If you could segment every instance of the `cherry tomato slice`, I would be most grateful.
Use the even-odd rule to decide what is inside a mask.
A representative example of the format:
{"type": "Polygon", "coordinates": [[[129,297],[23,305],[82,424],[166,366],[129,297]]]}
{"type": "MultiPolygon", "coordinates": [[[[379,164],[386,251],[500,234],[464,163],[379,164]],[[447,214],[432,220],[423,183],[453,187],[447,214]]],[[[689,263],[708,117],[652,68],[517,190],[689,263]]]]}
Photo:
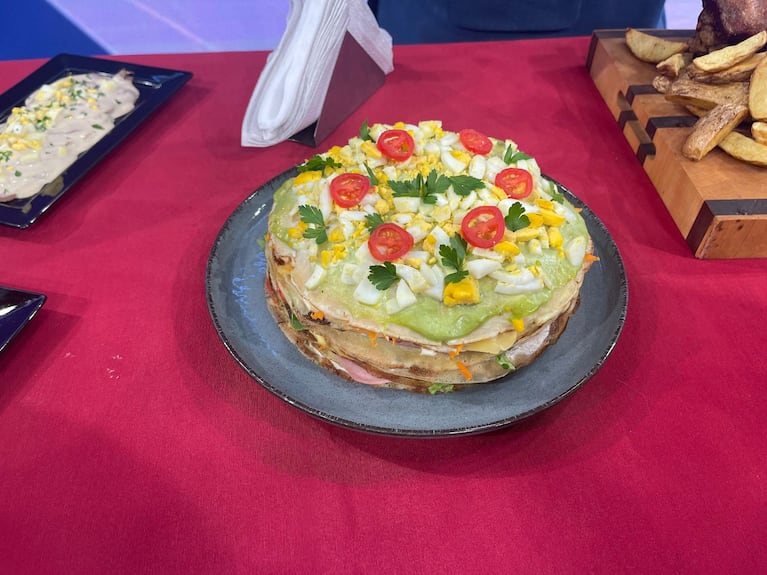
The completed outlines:
{"type": "Polygon", "coordinates": [[[386,156],[397,161],[404,161],[411,157],[415,149],[415,144],[413,138],[407,131],[399,129],[390,129],[382,133],[379,137],[376,146],[386,156]]]}
{"type": "Polygon", "coordinates": [[[493,142],[484,134],[476,130],[470,128],[468,129],[464,129],[459,132],[459,138],[464,147],[469,151],[477,154],[486,155],[493,149],[493,142]]]}
{"type": "Polygon", "coordinates": [[[504,218],[500,209],[495,206],[489,205],[484,205],[472,209],[464,217],[461,224],[461,231],[463,236],[469,244],[481,248],[491,248],[500,242],[504,235],[505,229],[505,225],[504,218]]]}
{"type": "Polygon", "coordinates": [[[361,174],[351,173],[343,173],[333,179],[330,183],[330,193],[334,201],[338,206],[346,208],[354,207],[359,204],[367,193],[370,187],[370,182],[369,178],[361,174]]]}
{"type": "Polygon", "coordinates": [[[384,223],[376,227],[372,232],[368,241],[369,251],[374,258],[380,261],[390,261],[404,256],[414,245],[414,238],[404,229],[393,223],[384,223]]]}
{"type": "Polygon", "coordinates": [[[498,173],[495,179],[495,185],[503,189],[507,196],[514,199],[522,199],[528,197],[532,191],[533,187],[532,175],[528,171],[517,168],[506,168],[498,173]]]}

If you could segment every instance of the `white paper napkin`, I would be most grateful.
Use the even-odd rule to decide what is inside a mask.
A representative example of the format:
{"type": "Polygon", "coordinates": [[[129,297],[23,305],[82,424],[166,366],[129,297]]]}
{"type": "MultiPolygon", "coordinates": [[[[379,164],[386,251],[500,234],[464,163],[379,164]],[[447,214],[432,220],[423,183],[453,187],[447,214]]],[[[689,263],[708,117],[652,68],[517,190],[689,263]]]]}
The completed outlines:
{"type": "Polygon", "coordinates": [[[265,147],[284,141],[318,120],[343,38],[347,30],[383,71],[387,74],[393,70],[392,40],[388,32],[380,28],[372,12],[364,0],[290,0],[286,30],[276,49],[270,54],[249,102],[242,125],[241,141],[243,146],[265,147]]]}

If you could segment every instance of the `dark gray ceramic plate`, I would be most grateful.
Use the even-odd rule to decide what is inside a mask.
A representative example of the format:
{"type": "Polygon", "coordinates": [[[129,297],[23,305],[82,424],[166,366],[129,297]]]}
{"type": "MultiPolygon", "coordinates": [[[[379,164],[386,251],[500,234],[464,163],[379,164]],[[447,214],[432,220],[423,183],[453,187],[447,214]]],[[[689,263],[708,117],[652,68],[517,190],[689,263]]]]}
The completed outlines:
{"type": "Polygon", "coordinates": [[[450,393],[431,396],[352,383],[342,379],[311,363],[286,339],[268,311],[264,293],[265,259],[260,243],[265,234],[274,191],[295,172],[291,169],[270,181],[243,202],[227,220],[214,243],[208,262],[206,284],[210,314],[224,345],[243,368],[262,386],[294,407],[328,422],[366,432],[402,436],[432,437],[479,433],[504,427],[547,408],[573,393],[596,373],[613,349],[623,327],[628,301],[628,291],[624,265],[616,245],[600,220],[580,201],[560,185],[561,192],[575,205],[580,206],[595,245],[595,254],[600,258],[587,273],[581,293],[581,303],[558,342],[545,351],[534,363],[498,381],[450,393]]]}

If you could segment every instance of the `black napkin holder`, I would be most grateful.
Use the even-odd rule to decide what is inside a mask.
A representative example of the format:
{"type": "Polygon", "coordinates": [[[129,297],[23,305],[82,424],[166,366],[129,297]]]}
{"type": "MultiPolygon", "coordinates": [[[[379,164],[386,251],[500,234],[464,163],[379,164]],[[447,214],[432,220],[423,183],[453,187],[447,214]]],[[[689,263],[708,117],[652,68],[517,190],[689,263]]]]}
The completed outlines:
{"type": "Polygon", "coordinates": [[[315,147],[321,142],[377,90],[384,84],[386,74],[347,30],[341,44],[318,120],[292,136],[288,140],[315,147]]]}

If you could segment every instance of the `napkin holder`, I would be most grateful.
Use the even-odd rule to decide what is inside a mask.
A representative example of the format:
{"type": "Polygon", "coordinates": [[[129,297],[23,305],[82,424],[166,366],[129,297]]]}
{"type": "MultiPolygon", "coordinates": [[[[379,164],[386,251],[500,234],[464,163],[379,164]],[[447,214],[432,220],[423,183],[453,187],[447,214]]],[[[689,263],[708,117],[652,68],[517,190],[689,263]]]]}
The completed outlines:
{"type": "Polygon", "coordinates": [[[384,84],[386,74],[347,30],[342,43],[335,64],[318,120],[292,136],[289,140],[310,146],[316,146],[322,141],[347,118],[379,88],[384,84]]]}

